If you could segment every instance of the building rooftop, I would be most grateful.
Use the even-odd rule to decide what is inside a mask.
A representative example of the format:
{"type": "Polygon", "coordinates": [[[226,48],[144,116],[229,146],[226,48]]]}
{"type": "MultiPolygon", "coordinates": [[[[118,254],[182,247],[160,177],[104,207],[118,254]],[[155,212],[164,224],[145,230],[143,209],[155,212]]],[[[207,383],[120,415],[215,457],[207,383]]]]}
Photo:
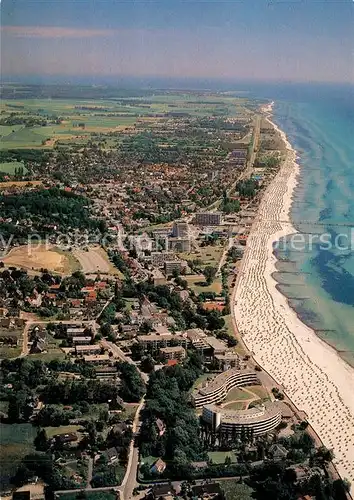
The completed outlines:
{"type": "Polygon", "coordinates": [[[84,356],[84,360],[85,362],[98,361],[109,361],[110,359],[109,355],[107,354],[104,354],[100,355],[90,355],[84,356]]]}
{"type": "Polygon", "coordinates": [[[240,370],[236,368],[231,369],[226,371],[218,375],[213,379],[204,387],[200,388],[197,392],[202,395],[207,395],[213,392],[224,385],[229,378],[234,375],[238,375],[255,374],[254,370],[248,369],[240,370]]]}
{"type": "Polygon", "coordinates": [[[161,348],[160,351],[160,352],[168,354],[167,353],[179,352],[183,352],[186,350],[181,346],[172,346],[170,347],[161,348]]]}
{"type": "Polygon", "coordinates": [[[101,346],[97,344],[92,344],[88,345],[79,345],[75,347],[76,351],[79,352],[84,352],[88,351],[97,350],[97,351],[101,350],[101,346]]]}
{"type": "Polygon", "coordinates": [[[205,341],[212,349],[220,351],[226,351],[227,349],[227,347],[225,343],[215,337],[209,336],[204,339],[205,341]]]}
{"type": "Polygon", "coordinates": [[[151,342],[165,340],[169,340],[177,336],[175,336],[170,333],[165,333],[167,334],[156,334],[144,335],[140,335],[138,336],[138,340],[142,342],[151,342]]]}
{"type": "Polygon", "coordinates": [[[221,416],[221,421],[224,423],[233,423],[246,424],[250,422],[254,423],[263,421],[277,415],[281,410],[280,405],[276,402],[266,402],[260,405],[244,410],[235,410],[224,408],[214,405],[205,405],[204,408],[215,413],[219,413],[221,416]]]}

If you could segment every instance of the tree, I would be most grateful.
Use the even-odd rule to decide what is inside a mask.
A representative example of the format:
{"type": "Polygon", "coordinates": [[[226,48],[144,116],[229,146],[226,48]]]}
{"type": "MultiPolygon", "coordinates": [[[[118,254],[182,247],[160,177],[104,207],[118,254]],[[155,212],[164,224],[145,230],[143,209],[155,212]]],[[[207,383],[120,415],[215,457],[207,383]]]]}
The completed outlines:
{"type": "Polygon", "coordinates": [[[149,373],[153,371],[154,369],[155,363],[151,355],[148,355],[141,360],[141,370],[145,372],[145,373],[149,373]]]}
{"type": "Polygon", "coordinates": [[[206,266],[203,271],[207,284],[210,285],[213,281],[215,277],[217,270],[215,267],[210,266],[206,266]]]}
{"type": "Polygon", "coordinates": [[[46,451],[48,448],[48,438],[45,429],[39,429],[36,436],[34,440],[34,445],[36,450],[39,451],[46,451]]]}
{"type": "Polygon", "coordinates": [[[131,364],[127,362],[122,362],[117,364],[118,368],[120,372],[121,384],[119,388],[119,394],[125,401],[130,402],[139,402],[145,392],[145,385],[135,365],[131,364]]]}
{"type": "Polygon", "coordinates": [[[317,450],[314,458],[315,462],[324,467],[326,466],[333,460],[334,456],[333,450],[329,449],[324,446],[320,446],[317,450]]]}

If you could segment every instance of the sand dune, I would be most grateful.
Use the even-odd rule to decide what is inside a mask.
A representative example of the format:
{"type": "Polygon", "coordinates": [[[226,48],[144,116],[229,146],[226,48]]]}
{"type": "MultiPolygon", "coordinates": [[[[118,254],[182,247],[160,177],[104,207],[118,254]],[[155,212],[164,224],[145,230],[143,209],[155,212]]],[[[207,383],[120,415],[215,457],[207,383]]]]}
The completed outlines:
{"type": "Polygon", "coordinates": [[[327,448],[333,448],[336,458],[334,462],[340,474],[354,483],[354,370],[337,355],[336,351],[318,338],[314,332],[300,321],[292,309],[288,306],[286,298],[276,289],[276,282],[271,276],[275,269],[276,258],[273,254],[273,243],[283,236],[296,232],[289,219],[293,191],[296,186],[299,168],[296,162],[296,154],[282,132],[282,137],[286,141],[288,149],[287,159],[273,182],[269,187],[262,201],[257,219],[248,240],[241,271],[239,285],[235,295],[236,304],[235,313],[238,327],[249,350],[253,351],[255,359],[284,387],[284,391],[300,410],[305,411],[311,424],[327,448]]]}

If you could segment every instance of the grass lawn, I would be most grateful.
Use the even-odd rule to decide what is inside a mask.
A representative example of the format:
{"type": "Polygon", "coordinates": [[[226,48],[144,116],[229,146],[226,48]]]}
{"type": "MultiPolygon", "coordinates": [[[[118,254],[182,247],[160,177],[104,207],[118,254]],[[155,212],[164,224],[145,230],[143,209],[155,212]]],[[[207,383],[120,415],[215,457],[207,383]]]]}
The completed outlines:
{"type": "Polygon", "coordinates": [[[134,418],[136,411],[139,405],[137,404],[124,404],[124,419],[129,418],[134,418]]]}
{"type": "Polygon", "coordinates": [[[0,435],[1,439],[0,456],[1,469],[0,484],[1,489],[6,489],[10,482],[11,477],[14,475],[20,462],[24,456],[34,451],[33,442],[36,435],[36,428],[30,424],[8,424],[0,423],[0,435]]]}
{"type": "Polygon", "coordinates": [[[223,464],[225,461],[226,457],[230,458],[232,463],[236,463],[237,461],[235,454],[231,451],[223,452],[216,451],[214,452],[208,452],[208,456],[210,460],[212,460],[213,463],[218,464],[223,464]]]}
{"type": "Polygon", "coordinates": [[[69,433],[73,432],[77,432],[82,427],[79,425],[66,425],[68,426],[49,427],[45,427],[45,430],[47,434],[48,438],[50,438],[57,434],[69,433]]]}
{"type": "Polygon", "coordinates": [[[196,388],[204,382],[210,379],[214,378],[215,375],[206,373],[198,377],[196,381],[194,383],[192,389],[194,389],[196,388]]]}
{"type": "Polygon", "coordinates": [[[60,349],[49,349],[48,352],[41,353],[29,355],[30,359],[37,359],[48,362],[53,360],[56,359],[64,359],[65,357],[65,353],[60,349]]]}
{"type": "Polygon", "coordinates": [[[238,342],[238,343],[234,349],[239,355],[244,356],[247,354],[245,350],[241,344],[239,340],[240,340],[238,335],[235,335],[235,333],[232,320],[232,316],[230,315],[225,315],[227,316],[223,316],[223,317],[225,321],[227,330],[230,335],[235,337],[238,342]]]}
{"type": "Polygon", "coordinates": [[[0,401],[0,412],[2,412],[6,414],[7,414],[8,409],[8,405],[9,405],[8,401],[0,401]]]}
{"type": "Polygon", "coordinates": [[[21,353],[21,346],[12,347],[3,345],[4,346],[0,346],[0,359],[6,359],[18,357],[21,353]]]}
{"type": "Polygon", "coordinates": [[[210,245],[205,247],[201,247],[196,251],[188,253],[184,253],[180,254],[180,258],[187,260],[194,260],[198,259],[202,261],[202,266],[208,266],[217,267],[219,263],[224,248],[222,245],[212,246],[210,245]]]}
{"type": "Polygon", "coordinates": [[[240,388],[234,388],[228,393],[226,397],[225,402],[228,402],[242,400],[247,400],[252,398],[252,397],[248,392],[244,391],[240,388]]]}
{"type": "Polygon", "coordinates": [[[27,169],[25,168],[23,163],[21,162],[13,161],[15,162],[6,162],[0,163],[0,172],[2,172],[7,174],[11,174],[11,175],[15,174],[15,169],[17,169],[21,167],[23,168],[23,172],[26,173],[27,171],[27,169]]]}
{"type": "Polygon", "coordinates": [[[199,294],[203,292],[213,292],[217,294],[221,294],[222,288],[221,280],[218,276],[210,285],[204,286],[205,280],[204,275],[187,275],[182,278],[187,280],[188,284],[195,292],[195,293],[199,294]]]}
{"type": "Polygon", "coordinates": [[[31,354],[29,355],[31,359],[39,359],[45,361],[50,361],[54,359],[65,359],[65,354],[59,347],[60,342],[61,344],[61,339],[56,339],[48,333],[47,338],[46,348],[47,352],[35,354],[31,354]]]}
{"type": "Polygon", "coordinates": [[[268,392],[265,387],[259,385],[255,385],[253,386],[249,386],[248,385],[247,390],[252,392],[256,396],[261,399],[265,399],[270,397],[269,396],[268,392]]]}
{"type": "MultiPolygon", "coordinates": [[[[117,496],[113,489],[112,490],[96,491],[85,491],[85,500],[116,500],[117,496]]],[[[79,492],[72,493],[62,494],[58,496],[58,500],[82,500],[82,492],[78,491],[79,492]]]]}
{"type": "Polygon", "coordinates": [[[228,480],[222,482],[222,488],[225,494],[226,500],[253,500],[252,492],[254,490],[245,484],[238,483],[234,480],[228,480]]]}
{"type": "Polygon", "coordinates": [[[145,464],[147,464],[151,467],[156,461],[159,457],[149,456],[145,456],[147,457],[141,457],[140,462],[140,467],[145,464]]]}
{"type": "Polygon", "coordinates": [[[246,409],[247,403],[240,401],[236,401],[238,402],[231,402],[225,405],[224,406],[225,409],[232,410],[242,410],[246,409]]]}

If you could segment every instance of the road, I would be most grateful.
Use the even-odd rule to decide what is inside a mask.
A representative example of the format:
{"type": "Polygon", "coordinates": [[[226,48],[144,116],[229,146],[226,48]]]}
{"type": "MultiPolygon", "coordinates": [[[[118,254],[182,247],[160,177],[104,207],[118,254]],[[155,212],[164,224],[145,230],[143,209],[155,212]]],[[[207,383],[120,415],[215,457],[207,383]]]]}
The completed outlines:
{"type": "Polygon", "coordinates": [[[136,367],[145,383],[147,383],[149,378],[147,374],[143,372],[139,369],[130,357],[126,356],[124,352],[115,344],[112,342],[105,340],[107,339],[102,339],[101,341],[101,345],[105,348],[109,350],[113,353],[114,357],[118,358],[122,361],[127,362],[135,366],[136,366],[136,367]]]}
{"type": "Polygon", "coordinates": [[[133,498],[133,492],[134,488],[138,485],[137,480],[137,475],[139,463],[139,451],[138,447],[134,446],[135,442],[134,437],[137,433],[138,434],[141,423],[140,418],[140,413],[143,408],[145,403],[145,399],[143,398],[140,403],[137,409],[133,423],[133,438],[130,444],[129,455],[128,463],[126,473],[123,480],[120,488],[121,494],[121,500],[133,498]]]}
{"type": "Polygon", "coordinates": [[[91,457],[89,457],[88,461],[87,478],[87,489],[92,489],[91,483],[93,472],[93,458],[91,457]]]}
{"type": "MultiPolygon", "coordinates": [[[[246,167],[237,178],[231,185],[227,190],[227,195],[231,195],[231,194],[235,189],[236,185],[239,181],[250,177],[253,171],[255,161],[259,146],[260,137],[261,119],[261,115],[256,114],[254,122],[254,126],[253,139],[252,150],[248,161],[246,167]]],[[[219,199],[203,209],[206,211],[213,210],[219,206],[222,201],[219,199]]]]}

